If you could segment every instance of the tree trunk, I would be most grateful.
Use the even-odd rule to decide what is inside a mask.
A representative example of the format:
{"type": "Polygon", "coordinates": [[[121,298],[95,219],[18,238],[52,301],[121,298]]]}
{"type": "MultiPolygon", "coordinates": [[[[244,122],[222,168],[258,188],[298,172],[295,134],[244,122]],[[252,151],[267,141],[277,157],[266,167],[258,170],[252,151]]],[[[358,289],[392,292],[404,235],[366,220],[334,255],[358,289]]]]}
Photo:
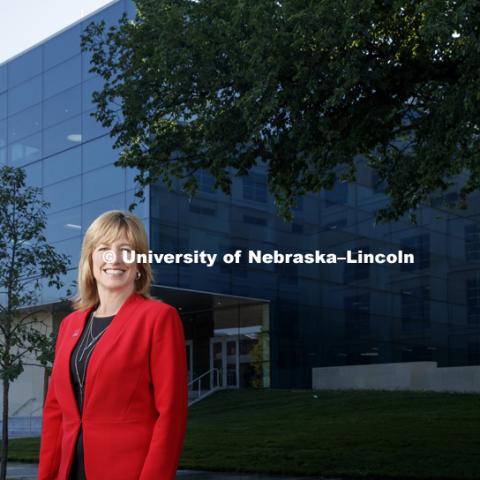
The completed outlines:
{"type": "Polygon", "coordinates": [[[1,457],[0,480],[6,480],[7,469],[8,449],[8,421],[9,405],[8,401],[9,391],[9,382],[7,379],[3,379],[3,413],[2,417],[3,421],[2,430],[2,440],[1,457]]]}

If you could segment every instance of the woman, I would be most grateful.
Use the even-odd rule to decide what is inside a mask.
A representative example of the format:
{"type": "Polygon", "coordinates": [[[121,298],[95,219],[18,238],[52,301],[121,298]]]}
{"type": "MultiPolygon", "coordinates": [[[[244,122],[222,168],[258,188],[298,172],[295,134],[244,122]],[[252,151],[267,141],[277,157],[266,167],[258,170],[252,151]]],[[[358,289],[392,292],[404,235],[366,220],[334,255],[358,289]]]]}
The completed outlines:
{"type": "Polygon", "coordinates": [[[128,263],[122,259],[125,251],[128,262],[132,253],[148,253],[148,243],[145,230],[140,220],[130,213],[114,210],[100,215],[90,226],[84,236],[78,272],[78,293],[74,301],[74,311],[62,320],[57,338],[55,358],[44,407],[38,480],[174,480],[184,440],[187,416],[187,369],[183,326],[175,308],[149,296],[151,269],[148,263],[128,263]]]}

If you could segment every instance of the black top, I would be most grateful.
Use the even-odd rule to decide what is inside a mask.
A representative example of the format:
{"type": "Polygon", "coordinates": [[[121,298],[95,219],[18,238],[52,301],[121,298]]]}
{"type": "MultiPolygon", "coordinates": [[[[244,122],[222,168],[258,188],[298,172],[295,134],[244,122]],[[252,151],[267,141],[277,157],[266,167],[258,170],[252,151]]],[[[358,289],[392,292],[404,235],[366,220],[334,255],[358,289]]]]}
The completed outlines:
{"type": "MultiPolygon", "coordinates": [[[[104,317],[94,317],[92,326],[91,324],[93,315],[93,310],[87,320],[83,331],[72,353],[70,361],[70,373],[73,387],[78,407],[81,415],[83,407],[83,403],[78,375],[85,383],[87,369],[91,354],[106,327],[110,324],[114,316],[104,317]],[[93,329],[90,335],[90,324],[93,329]],[[92,335],[95,340],[92,341],[92,335]]],[[[74,458],[69,477],[69,480],[86,480],[84,464],[83,437],[81,426],[77,439],[74,458]]]]}

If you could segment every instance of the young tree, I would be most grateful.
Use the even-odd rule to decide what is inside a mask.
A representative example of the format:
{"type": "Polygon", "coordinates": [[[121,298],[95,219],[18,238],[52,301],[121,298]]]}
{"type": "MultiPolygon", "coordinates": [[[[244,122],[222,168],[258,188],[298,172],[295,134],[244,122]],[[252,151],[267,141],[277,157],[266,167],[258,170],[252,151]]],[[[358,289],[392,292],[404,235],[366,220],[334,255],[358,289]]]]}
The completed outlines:
{"type": "Polygon", "coordinates": [[[359,157],[377,172],[391,203],[377,213],[378,221],[392,220],[414,210],[433,193],[448,190],[463,175],[458,206],[466,207],[466,197],[480,186],[479,125],[480,10],[477,3],[430,0],[355,1],[241,0],[135,0],[137,15],[134,21],[126,19],[107,30],[102,22],[90,24],[83,36],[83,49],[91,54],[91,70],[106,80],[103,89],[92,96],[97,106],[95,116],[105,127],[112,127],[116,147],[123,149],[117,165],[139,168],[137,181],[141,188],[161,178],[170,188],[172,178],[180,178],[185,192],[196,193],[196,179],[191,173],[203,168],[215,176],[217,187],[229,194],[232,175],[244,175],[258,162],[266,165],[269,187],[282,214],[290,219],[290,207],[298,195],[331,188],[341,170],[343,179],[354,180],[359,157]]]}
{"type": "Polygon", "coordinates": [[[3,390],[3,420],[0,480],[5,480],[8,454],[8,436],[9,392],[10,384],[22,373],[25,364],[30,355],[34,355],[40,364],[46,366],[48,361],[52,360],[54,348],[54,335],[46,336],[46,326],[35,317],[40,312],[27,308],[36,304],[41,280],[48,279],[48,286],[62,287],[61,276],[66,273],[69,261],[66,255],[56,253],[53,247],[47,244],[46,239],[42,233],[46,225],[46,217],[45,210],[49,204],[40,198],[40,189],[25,185],[25,170],[8,166],[3,166],[0,170],[0,335],[0,373],[3,390]]]}

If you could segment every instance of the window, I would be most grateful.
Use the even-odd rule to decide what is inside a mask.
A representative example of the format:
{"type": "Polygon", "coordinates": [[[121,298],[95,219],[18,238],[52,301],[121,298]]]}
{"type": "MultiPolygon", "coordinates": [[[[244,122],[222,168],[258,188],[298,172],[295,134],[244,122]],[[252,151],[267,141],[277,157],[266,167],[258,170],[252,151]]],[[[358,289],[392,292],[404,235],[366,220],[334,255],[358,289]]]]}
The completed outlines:
{"type": "MultiPolygon", "coordinates": [[[[228,264],[222,261],[217,263],[220,272],[227,274],[233,274],[239,277],[247,278],[248,274],[249,266],[247,259],[248,255],[241,254],[239,263],[234,263],[228,264]]],[[[245,253],[247,249],[245,247],[237,244],[230,244],[228,245],[220,245],[218,251],[218,258],[222,258],[227,253],[233,254],[235,251],[240,250],[245,253]]]]}
{"type": "Polygon", "coordinates": [[[99,122],[88,112],[83,114],[82,119],[83,137],[83,141],[87,142],[98,137],[103,136],[109,134],[110,130],[102,126],[100,122],[99,122]]]}
{"type": "Polygon", "coordinates": [[[75,87],[50,98],[44,102],[43,114],[44,114],[43,120],[44,128],[46,128],[62,122],[81,113],[81,97],[80,86],[75,87]]]}
{"type": "Polygon", "coordinates": [[[49,185],[81,173],[81,149],[79,147],[67,150],[59,154],[49,157],[43,161],[44,175],[44,185],[49,185]]]}
{"type": "Polygon", "coordinates": [[[29,186],[38,187],[42,187],[42,175],[41,162],[35,162],[25,167],[24,167],[26,175],[25,183],[29,186]]]}
{"type": "Polygon", "coordinates": [[[7,122],[5,121],[0,121],[0,148],[5,147],[7,144],[7,122]]]}
{"type": "Polygon", "coordinates": [[[47,219],[46,233],[46,237],[49,242],[54,242],[63,240],[80,235],[81,233],[81,214],[80,207],[75,207],[75,208],[64,210],[58,213],[49,215],[47,219]]]}
{"type": "Polygon", "coordinates": [[[81,25],[77,25],[67,29],[65,32],[61,33],[48,41],[44,45],[44,68],[47,70],[56,65],[76,55],[80,54],[80,45],[81,25]]]}
{"type": "Polygon", "coordinates": [[[0,66],[0,93],[5,91],[7,88],[7,65],[5,64],[6,65],[0,66]]]}
{"type": "Polygon", "coordinates": [[[0,94],[0,120],[3,120],[7,115],[7,94],[3,93],[5,94],[0,94]]]}
{"type": "Polygon", "coordinates": [[[341,230],[343,228],[347,226],[347,219],[343,218],[325,224],[323,225],[323,229],[329,231],[341,230]]]}
{"type": "Polygon", "coordinates": [[[378,174],[374,169],[371,173],[371,187],[373,192],[376,193],[384,192],[385,188],[386,182],[385,180],[381,180],[378,174]]]}
{"type": "Polygon", "coordinates": [[[126,4],[127,8],[126,9],[128,16],[129,19],[134,19],[136,14],[136,9],[133,0],[127,0],[126,4]]]}
{"type": "Polygon", "coordinates": [[[285,283],[289,284],[294,285],[298,283],[298,265],[294,264],[286,263],[275,264],[275,269],[278,274],[279,281],[285,283]]]}
{"type": "Polygon", "coordinates": [[[467,360],[469,365],[479,365],[480,363],[480,342],[476,341],[478,342],[470,342],[468,343],[467,354],[467,360]]]}
{"type": "Polygon", "coordinates": [[[119,168],[112,168],[110,165],[87,173],[83,175],[83,201],[88,202],[122,192],[125,190],[125,173],[123,169],[119,168]]]}
{"type": "Polygon", "coordinates": [[[42,65],[42,45],[15,58],[7,64],[8,70],[8,80],[9,88],[37,75],[41,73],[42,65]]]}
{"type": "Polygon", "coordinates": [[[80,83],[81,81],[81,62],[80,55],[79,55],[49,70],[44,73],[44,98],[50,97],[80,83]]]}
{"type": "Polygon", "coordinates": [[[402,328],[405,330],[415,330],[421,328],[428,327],[430,324],[430,290],[428,286],[423,286],[419,287],[411,288],[401,290],[401,314],[402,328]]]}
{"type": "Polygon", "coordinates": [[[37,76],[8,91],[8,100],[9,116],[23,110],[42,101],[42,76],[37,76]]]}
{"type": "Polygon", "coordinates": [[[80,205],[81,201],[81,178],[78,176],[67,180],[54,184],[43,189],[44,199],[51,204],[48,214],[58,211],[80,205]]]}
{"type": "Polygon", "coordinates": [[[469,225],[464,227],[465,245],[465,256],[466,260],[480,260],[480,227],[477,223],[472,225],[469,225]]]}
{"type": "Polygon", "coordinates": [[[86,112],[96,108],[96,104],[94,104],[92,98],[93,92],[102,90],[104,85],[104,80],[98,76],[94,76],[82,84],[83,110],[86,112]]]}
{"type": "Polygon", "coordinates": [[[10,144],[8,148],[9,162],[11,166],[22,166],[38,160],[42,158],[41,138],[41,134],[39,133],[14,142],[10,144]]]}
{"type": "Polygon", "coordinates": [[[243,222],[251,225],[262,226],[266,226],[268,221],[264,218],[259,217],[250,215],[243,215],[243,222]]]}
{"type": "Polygon", "coordinates": [[[297,196],[294,201],[292,210],[298,212],[303,211],[304,203],[304,198],[301,196],[297,196]]]}
{"type": "MultiPolygon", "coordinates": [[[[122,192],[122,194],[118,194],[85,204],[82,205],[82,224],[84,231],[88,227],[95,218],[102,213],[108,210],[120,208],[124,205],[125,196],[122,192]]],[[[139,214],[135,212],[137,215],[139,214]]]]}
{"type": "Polygon", "coordinates": [[[198,189],[203,192],[210,193],[215,193],[214,187],[215,179],[213,175],[208,172],[204,170],[200,170],[195,173],[198,185],[198,189]]]}
{"type": "Polygon", "coordinates": [[[136,203],[136,206],[133,211],[137,216],[141,218],[145,218],[149,216],[149,197],[148,188],[144,190],[144,194],[145,198],[143,202],[140,201],[138,197],[135,196],[136,191],[135,189],[127,190],[126,195],[126,208],[128,209],[131,203],[136,203]]]}
{"type": "Polygon", "coordinates": [[[429,234],[422,234],[402,239],[401,243],[404,253],[414,253],[414,263],[405,263],[400,265],[401,271],[414,271],[430,267],[430,239],[429,234]]]}
{"type": "Polygon", "coordinates": [[[215,214],[215,209],[208,207],[197,205],[190,204],[189,207],[189,211],[193,213],[203,215],[210,216],[214,216],[215,214]]]}
{"type": "Polygon", "coordinates": [[[302,224],[296,223],[292,223],[291,225],[291,229],[292,233],[299,234],[303,234],[304,231],[303,226],[302,224]]]}
{"type": "Polygon", "coordinates": [[[475,275],[467,279],[466,292],[467,314],[467,319],[468,323],[473,324],[480,324],[480,272],[476,272],[475,275]]]}
{"type": "MultiPolygon", "coordinates": [[[[126,189],[136,189],[136,185],[135,176],[140,173],[138,172],[140,171],[136,168],[130,167],[123,167],[125,171],[126,175],[126,189]]],[[[120,150],[115,150],[112,155],[118,155],[120,154],[120,150]]]]}
{"type": "Polygon", "coordinates": [[[9,144],[37,132],[41,129],[41,108],[39,104],[35,106],[27,109],[9,118],[8,127],[8,134],[9,144]]]}
{"type": "Polygon", "coordinates": [[[348,182],[341,182],[337,181],[331,190],[325,190],[325,205],[329,206],[341,204],[346,204],[348,200],[348,182]]]}
{"type": "MultiPolygon", "coordinates": [[[[360,280],[367,279],[369,278],[370,266],[368,263],[347,263],[345,260],[344,273],[344,282],[347,283],[360,280]]],[[[361,246],[356,249],[352,249],[352,258],[359,258],[357,253],[360,249],[363,254],[369,253],[370,249],[368,245],[364,245],[366,246],[361,246]]]]}
{"type": "Polygon", "coordinates": [[[402,348],[401,353],[401,360],[404,362],[433,361],[433,350],[427,346],[421,345],[415,345],[413,346],[407,346],[402,348]]]}
{"type": "Polygon", "coordinates": [[[344,298],[345,326],[345,338],[354,339],[364,335],[368,335],[370,331],[370,298],[369,293],[365,294],[350,296],[344,298]]]}
{"type": "Polygon", "coordinates": [[[110,136],[105,136],[89,142],[82,145],[83,153],[83,170],[88,171],[103,166],[113,164],[118,158],[120,151],[113,148],[114,141],[110,136]]]}
{"type": "Polygon", "coordinates": [[[62,123],[54,126],[48,129],[44,130],[43,134],[44,148],[44,154],[47,156],[67,149],[78,145],[82,140],[81,117],[77,116],[62,123]]]}
{"type": "Polygon", "coordinates": [[[246,199],[258,202],[266,203],[267,199],[267,183],[266,176],[267,175],[253,172],[250,172],[250,174],[243,178],[243,195],[244,199],[246,199]]]}

